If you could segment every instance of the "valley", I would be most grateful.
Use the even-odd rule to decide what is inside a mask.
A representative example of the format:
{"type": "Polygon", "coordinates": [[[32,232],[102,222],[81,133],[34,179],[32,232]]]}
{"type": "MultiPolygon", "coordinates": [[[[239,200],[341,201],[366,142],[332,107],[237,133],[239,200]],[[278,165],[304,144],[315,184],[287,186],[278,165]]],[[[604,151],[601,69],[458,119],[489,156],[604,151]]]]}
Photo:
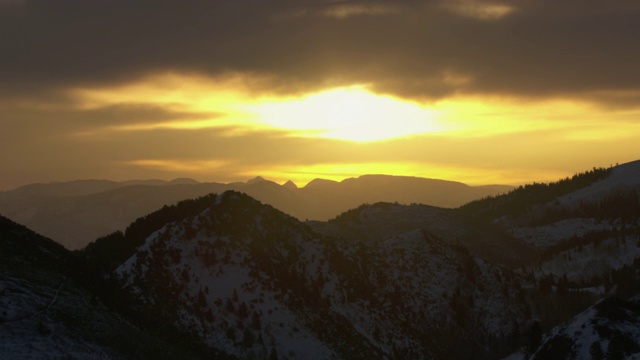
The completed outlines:
{"type": "Polygon", "coordinates": [[[358,205],[326,221],[303,221],[237,190],[225,190],[166,205],[135,220],[125,228],[100,237],[80,250],[72,251],[3,217],[1,222],[3,269],[0,286],[3,308],[0,353],[15,358],[51,352],[85,358],[153,357],[160,350],[167,358],[310,359],[480,359],[631,358],[640,352],[638,312],[640,281],[640,161],[605,169],[593,169],[553,183],[524,185],[503,194],[490,195],[453,208],[392,201],[358,205]]]}

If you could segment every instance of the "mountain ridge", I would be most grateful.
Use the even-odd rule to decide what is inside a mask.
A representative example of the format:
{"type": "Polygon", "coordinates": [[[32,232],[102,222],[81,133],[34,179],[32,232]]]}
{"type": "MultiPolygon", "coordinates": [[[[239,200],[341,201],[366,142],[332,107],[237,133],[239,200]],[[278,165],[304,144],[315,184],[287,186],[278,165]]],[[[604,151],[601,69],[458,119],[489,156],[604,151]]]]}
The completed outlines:
{"type": "Polygon", "coordinates": [[[91,277],[78,253],[73,253],[53,241],[35,233],[29,229],[0,215],[0,357],[8,359],[61,358],[104,359],[123,359],[132,357],[178,359],[197,359],[204,358],[151,331],[144,330],[108,305],[92,288],[97,284],[102,284],[101,279],[91,277]]]}
{"type": "MultiPolygon", "coordinates": [[[[199,181],[192,178],[182,177],[169,180],[155,179],[147,179],[115,180],[92,178],[61,181],[40,182],[30,183],[7,189],[0,191],[0,193],[5,192],[11,192],[33,188],[54,187],[64,188],[71,185],[76,187],[85,183],[101,184],[104,188],[115,187],[125,185],[137,185],[139,184],[146,185],[195,184],[222,184],[226,185],[239,184],[251,184],[265,181],[275,183],[274,181],[259,175],[258,175],[246,181],[238,181],[225,183],[213,181],[199,181]]],[[[481,187],[492,187],[494,186],[508,189],[515,187],[510,185],[494,184],[469,185],[459,181],[407,175],[379,174],[371,173],[373,174],[365,174],[354,177],[348,177],[338,181],[324,178],[314,178],[303,186],[296,185],[297,188],[302,189],[313,183],[341,183],[370,178],[389,178],[430,180],[441,182],[461,184],[472,188],[481,187]]],[[[283,185],[288,183],[295,184],[292,180],[287,180],[283,185]]],[[[99,189],[90,192],[104,191],[99,189]]]]}
{"type": "Polygon", "coordinates": [[[102,180],[77,181],[66,183],[40,184],[28,185],[9,192],[0,193],[0,213],[28,226],[72,249],[79,249],[99,237],[124,228],[137,218],[165,205],[170,205],[182,200],[229,190],[242,191],[302,220],[311,219],[326,220],[360,204],[381,201],[408,203],[425,203],[445,207],[453,207],[475,198],[506,191],[510,187],[494,186],[476,188],[455,182],[412,177],[373,175],[338,182],[327,180],[315,180],[303,187],[298,188],[289,183],[281,185],[262,178],[255,178],[245,183],[195,183],[190,180],[178,179],[168,182],[148,181],[114,182],[102,180]]]}
{"type": "MultiPolygon", "coordinates": [[[[37,266],[18,267],[35,273],[37,277],[17,277],[22,284],[0,277],[0,294],[11,294],[8,310],[23,311],[9,286],[25,287],[64,269],[80,272],[87,286],[93,286],[100,301],[113,304],[120,315],[149,331],[170,335],[201,353],[242,358],[469,358],[488,359],[503,358],[583,358],[586,350],[591,358],[632,358],[640,353],[640,345],[628,340],[640,332],[636,302],[640,281],[640,172],[629,171],[622,188],[610,179],[615,168],[588,171],[555,183],[526,185],[502,196],[490,197],[461,208],[447,209],[424,205],[377,202],[353,208],[326,222],[300,220],[237,190],[226,190],[157,209],[129,224],[124,232],[114,232],[73,253],[53,243],[60,258],[38,261],[38,250],[25,238],[20,253],[0,249],[6,265],[35,259],[37,266]],[[594,187],[604,191],[590,192],[577,204],[560,202],[558,198],[594,187]],[[624,324],[615,320],[627,313],[624,324]],[[51,269],[41,267],[52,261],[51,269]]],[[[69,308],[60,304],[41,328],[67,334],[66,329],[52,326],[69,308]]],[[[0,337],[0,349],[29,334],[1,322],[12,329],[10,340],[0,337]]],[[[54,295],[60,280],[53,280],[40,292],[54,295]]],[[[63,287],[65,297],[75,302],[89,295],[79,288],[80,298],[71,296],[63,287]]],[[[42,303],[48,300],[30,291],[25,291],[42,303]]],[[[262,180],[259,187],[273,188],[274,183],[262,180]]],[[[149,186],[129,187],[136,193],[149,186]]],[[[118,346],[118,351],[128,351],[130,345],[118,346]]],[[[91,306],[79,313],[92,314],[91,306]]],[[[139,332],[135,337],[155,336],[139,332]]],[[[99,316],[112,317],[100,309],[99,316]]]]}
{"type": "Polygon", "coordinates": [[[154,307],[153,313],[169,314],[166,320],[185,330],[193,329],[206,343],[240,357],[266,357],[272,349],[289,357],[322,358],[333,357],[346,358],[353,354],[341,345],[348,338],[349,347],[356,347],[360,357],[373,358],[401,356],[419,357],[444,356],[437,348],[438,341],[449,352],[456,348],[436,330],[441,327],[457,329],[474,339],[490,334],[497,336],[511,330],[512,323],[504,316],[515,313],[524,316],[524,310],[509,304],[503,291],[496,295],[490,284],[512,283],[518,277],[503,267],[498,267],[474,258],[466,252],[419,229],[398,234],[383,241],[362,241],[321,236],[294,218],[241,193],[228,191],[221,194],[201,213],[168,223],[152,233],[130,258],[114,271],[129,297],[138,298],[139,307],[154,307]],[[478,297],[482,315],[473,311],[466,314],[467,305],[455,303],[453,311],[450,303],[478,297]],[[461,323],[464,313],[478,322],[461,323]],[[275,337],[275,345],[263,342],[268,336],[275,337]],[[423,326],[424,317],[430,318],[431,326],[423,326]],[[339,329],[340,337],[336,338],[331,329],[339,329]],[[416,269],[416,275],[408,274],[407,269],[416,269]],[[401,314],[415,314],[412,320],[401,314]],[[437,279],[427,275],[438,273],[437,279]]]}

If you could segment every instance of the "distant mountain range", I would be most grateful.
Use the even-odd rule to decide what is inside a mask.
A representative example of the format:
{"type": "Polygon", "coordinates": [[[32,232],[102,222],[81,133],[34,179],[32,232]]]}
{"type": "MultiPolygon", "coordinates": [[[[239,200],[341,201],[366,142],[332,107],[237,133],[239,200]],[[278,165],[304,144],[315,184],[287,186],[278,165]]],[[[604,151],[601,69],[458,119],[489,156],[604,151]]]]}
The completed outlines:
{"type": "Polygon", "coordinates": [[[74,253],[18,224],[0,216],[0,358],[79,357],[90,359],[117,358],[355,359],[630,359],[640,356],[640,161],[605,169],[593,169],[553,183],[524,185],[501,195],[491,196],[451,209],[418,204],[373,203],[357,206],[327,221],[301,221],[242,192],[230,190],[178,202],[141,216],[122,230],[101,238],[74,253]]]}
{"type": "Polygon", "coordinates": [[[0,192],[0,214],[5,216],[57,241],[70,249],[79,249],[99,237],[124,228],[134,220],[163,206],[173,204],[181,200],[229,190],[241,191],[299,219],[324,220],[334,217],[342,212],[365,203],[373,203],[382,201],[404,203],[419,203],[442,207],[456,207],[475,199],[507,192],[512,187],[497,185],[473,187],[457,182],[411,177],[376,175],[367,175],[338,182],[318,179],[301,188],[289,181],[283,185],[257,177],[245,183],[201,183],[188,179],[178,179],[169,182],[156,180],[117,182],[102,180],[82,180],[69,182],[27,185],[7,192],[0,192]]]}

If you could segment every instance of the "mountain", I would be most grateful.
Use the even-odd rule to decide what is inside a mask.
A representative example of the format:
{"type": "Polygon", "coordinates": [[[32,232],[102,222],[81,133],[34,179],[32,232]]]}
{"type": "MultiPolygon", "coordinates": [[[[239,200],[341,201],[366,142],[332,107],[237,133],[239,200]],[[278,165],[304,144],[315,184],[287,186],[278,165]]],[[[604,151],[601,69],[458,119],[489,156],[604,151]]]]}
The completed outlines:
{"type": "Polygon", "coordinates": [[[640,286],[640,160],[606,169],[594,169],[551,184],[533,184],[520,187],[503,196],[491,197],[462,206],[459,210],[477,222],[490,222],[518,241],[531,247],[538,260],[521,266],[515,271],[536,282],[539,290],[559,298],[572,294],[584,306],[592,296],[607,298],[572,319],[567,320],[580,306],[569,309],[553,305],[542,307],[551,321],[542,322],[540,329],[550,329],[543,344],[523,353],[515,354],[514,358],[528,357],[537,359],[558,358],[567,359],[600,358],[637,358],[640,354],[638,343],[637,298],[640,286]],[[551,330],[552,325],[564,320],[569,321],[551,330]]]}
{"type": "Polygon", "coordinates": [[[456,207],[475,199],[507,192],[512,187],[496,185],[472,187],[458,182],[413,177],[380,175],[365,175],[357,178],[346,179],[340,182],[316,179],[300,190],[303,195],[313,200],[311,203],[302,203],[303,207],[291,209],[295,211],[284,208],[280,210],[293,214],[300,219],[326,220],[335,216],[342,212],[365,203],[388,202],[396,202],[404,204],[418,203],[447,208],[456,207]]]}
{"type": "Polygon", "coordinates": [[[609,176],[589,186],[560,197],[557,201],[564,204],[576,204],[585,201],[592,201],[600,199],[615,191],[640,190],[640,160],[635,161],[616,166],[611,169],[609,176]]]}
{"type": "Polygon", "coordinates": [[[476,201],[463,206],[459,210],[477,220],[489,221],[509,233],[520,242],[537,250],[540,255],[538,263],[533,271],[540,277],[564,278],[574,284],[602,284],[602,278],[611,276],[611,271],[630,266],[640,257],[640,199],[640,160],[607,169],[594,169],[551,184],[534,184],[518,188],[503,196],[476,201]]]}
{"type": "Polygon", "coordinates": [[[263,182],[264,182],[268,181],[259,176],[256,177],[247,181],[246,184],[250,185],[263,182]]]}
{"type": "MultiPolygon", "coordinates": [[[[622,256],[617,252],[593,252],[575,258],[591,263],[593,278],[573,279],[569,271],[552,274],[545,271],[544,260],[550,257],[571,265],[571,259],[555,248],[528,243],[513,234],[515,221],[509,220],[482,222],[462,209],[443,209],[429,206],[379,203],[357,207],[327,222],[301,222],[242,193],[229,191],[161,210],[139,221],[140,235],[117,235],[137,245],[121,252],[119,264],[110,264],[105,272],[121,289],[120,297],[130,299],[136,313],[165,314],[159,321],[191,334],[207,345],[240,358],[263,358],[273,353],[294,358],[349,358],[355,352],[363,358],[499,358],[520,347],[536,348],[544,331],[573,316],[606,295],[629,296],[640,287],[640,275],[629,275],[640,268],[640,261],[633,254],[626,263],[612,263],[606,260],[622,256]]],[[[99,263],[102,250],[89,247],[89,261],[99,263]]],[[[632,255],[631,244],[618,239],[620,250],[632,255]]],[[[101,239],[103,249],[114,239],[101,239]]]]}
{"type": "Polygon", "coordinates": [[[152,185],[136,184],[114,188],[104,191],[82,195],[72,196],[64,196],[30,197],[23,200],[15,197],[22,194],[6,193],[2,196],[0,211],[6,216],[54,239],[69,249],[81,248],[98,237],[125,227],[135,219],[167,204],[175,203],[180,200],[196,197],[220,189],[214,185],[191,185],[187,184],[167,185],[152,185]]]}
{"type": "Polygon", "coordinates": [[[298,189],[298,187],[295,183],[290,180],[289,180],[281,186],[291,189],[298,189]]]}
{"type": "Polygon", "coordinates": [[[103,180],[85,180],[63,183],[39,184],[29,185],[10,191],[0,193],[0,213],[53,239],[70,249],[79,249],[99,237],[124,228],[137,218],[145,215],[165,205],[170,205],[182,200],[229,190],[242,191],[256,198],[300,219],[326,220],[361,204],[382,201],[406,203],[424,203],[437,206],[450,207],[458,206],[471,200],[508,191],[510,187],[502,186],[474,187],[454,182],[420,178],[372,175],[338,182],[316,179],[302,189],[289,182],[283,185],[257,177],[245,183],[198,183],[190,179],[177,179],[170,182],[155,180],[143,181],[115,182],[103,180]]]}
{"type": "Polygon", "coordinates": [[[533,260],[532,253],[532,247],[519,241],[500,229],[488,224],[482,224],[472,221],[460,211],[419,204],[404,205],[380,202],[370,205],[363,205],[345,212],[337,217],[326,222],[313,221],[308,223],[316,232],[330,236],[365,241],[379,242],[390,237],[417,229],[427,229],[432,234],[452,245],[460,245],[466,247],[474,256],[485,259],[498,264],[514,267],[533,260]]]}
{"type": "Polygon", "coordinates": [[[79,258],[58,244],[35,233],[28,229],[0,216],[0,359],[64,358],[101,359],[147,358],[192,359],[201,358],[189,350],[185,350],[142,329],[105,304],[87,284],[99,282],[99,279],[89,279],[79,258]]]}
{"type": "MultiPolygon", "coordinates": [[[[359,205],[327,221],[302,221],[239,191],[228,190],[166,205],[130,223],[125,229],[99,238],[80,251],[72,252],[5,218],[0,218],[0,297],[1,306],[0,356],[6,358],[79,356],[85,358],[260,358],[473,359],[639,358],[640,233],[640,161],[606,169],[593,169],[553,183],[526,185],[455,208],[385,202],[359,205]]],[[[296,190],[265,180],[233,185],[268,192],[275,188],[295,199],[296,190]]],[[[306,187],[339,191],[340,182],[316,181],[306,187]]],[[[397,179],[373,179],[374,189],[397,179]]]]}
{"type": "Polygon", "coordinates": [[[472,256],[464,246],[450,244],[425,229],[400,230],[396,235],[375,239],[337,238],[319,234],[304,223],[242,193],[228,191],[215,197],[209,196],[160,210],[138,221],[139,236],[129,235],[129,241],[137,246],[123,247],[115,245],[117,236],[105,238],[85,250],[89,263],[106,264],[104,273],[121,289],[117,296],[131,304],[133,313],[145,314],[161,326],[172,326],[199,339],[208,346],[241,358],[265,358],[273,354],[290,358],[429,358],[461,357],[491,358],[506,353],[506,334],[512,333],[515,325],[526,328],[531,311],[527,302],[512,299],[530,297],[520,276],[508,269],[472,256]],[[101,258],[105,253],[109,259],[125,259],[118,265],[101,258]]]}
{"type": "Polygon", "coordinates": [[[534,360],[541,359],[620,359],[637,358],[640,354],[640,303],[637,298],[628,302],[615,297],[609,297],[600,301],[572,319],[556,327],[546,336],[542,339],[539,346],[530,350],[528,354],[522,352],[516,353],[509,357],[510,360],[529,358],[534,360]]]}

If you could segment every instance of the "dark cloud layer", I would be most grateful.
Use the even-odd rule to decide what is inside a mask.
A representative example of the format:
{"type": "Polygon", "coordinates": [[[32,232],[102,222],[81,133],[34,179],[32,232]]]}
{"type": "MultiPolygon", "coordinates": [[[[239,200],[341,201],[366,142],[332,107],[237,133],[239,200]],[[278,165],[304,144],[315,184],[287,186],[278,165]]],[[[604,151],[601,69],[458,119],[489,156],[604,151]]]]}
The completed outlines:
{"type": "Polygon", "coordinates": [[[10,1],[0,7],[0,38],[3,54],[0,58],[0,81],[3,93],[62,88],[73,85],[99,85],[125,82],[159,71],[193,72],[214,75],[237,72],[271,77],[270,89],[291,92],[355,83],[370,83],[378,90],[410,97],[436,97],[454,93],[495,93],[522,96],[555,95],[580,96],[593,91],[640,89],[640,47],[636,45],[640,35],[640,7],[636,0],[593,1],[562,0],[464,1],[352,1],[328,2],[307,0],[287,1],[236,0],[232,1],[105,0],[87,1],[56,0],[10,1]],[[513,9],[504,16],[483,16],[497,6],[513,9]]]}
{"type": "MultiPolygon", "coordinates": [[[[640,3],[636,0],[364,0],[360,1],[290,0],[185,0],[0,0],[0,190],[30,182],[84,178],[132,178],[193,176],[170,168],[173,164],[212,166],[210,172],[195,171],[200,180],[237,180],[260,169],[273,170],[328,164],[401,163],[406,162],[454,168],[508,169],[529,166],[571,172],[615,162],[635,159],[639,135],[625,126],[637,123],[637,108],[640,103],[640,3]],[[77,88],[99,88],[133,83],[150,75],[179,73],[186,82],[206,75],[232,87],[238,74],[245,89],[290,94],[356,84],[367,84],[377,91],[417,99],[435,99],[458,94],[511,96],[525,104],[528,100],[578,98],[601,103],[595,117],[582,123],[575,114],[567,117],[585,132],[572,134],[562,126],[466,137],[429,135],[364,144],[336,140],[294,137],[291,132],[258,130],[233,125],[196,130],[156,128],[139,131],[113,129],[125,125],[151,125],[169,121],[214,120],[226,114],[199,112],[182,103],[172,107],[169,100],[144,102],[146,94],[105,100],[80,97],[77,88]],[[606,113],[618,121],[616,129],[602,142],[607,125],[586,127],[587,122],[603,121],[606,113]]],[[[206,82],[201,91],[218,91],[215,81],[206,82]]],[[[544,121],[555,117],[543,113],[532,115],[544,121]]],[[[499,101],[496,105],[496,118],[508,117],[501,112],[499,101]]],[[[497,119],[488,128],[501,126],[497,119]]]]}

